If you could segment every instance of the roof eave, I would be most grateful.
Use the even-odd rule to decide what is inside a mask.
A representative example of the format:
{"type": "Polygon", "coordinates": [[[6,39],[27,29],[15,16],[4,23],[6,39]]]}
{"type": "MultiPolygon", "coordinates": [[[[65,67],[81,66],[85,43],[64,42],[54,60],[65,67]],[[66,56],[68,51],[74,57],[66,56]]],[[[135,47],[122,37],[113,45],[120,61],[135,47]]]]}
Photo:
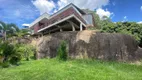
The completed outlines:
{"type": "Polygon", "coordinates": [[[49,19],[50,15],[46,13],[45,13],[39,17],[29,25],[29,28],[31,28],[37,23],[44,19],[44,18],[49,19]]]}

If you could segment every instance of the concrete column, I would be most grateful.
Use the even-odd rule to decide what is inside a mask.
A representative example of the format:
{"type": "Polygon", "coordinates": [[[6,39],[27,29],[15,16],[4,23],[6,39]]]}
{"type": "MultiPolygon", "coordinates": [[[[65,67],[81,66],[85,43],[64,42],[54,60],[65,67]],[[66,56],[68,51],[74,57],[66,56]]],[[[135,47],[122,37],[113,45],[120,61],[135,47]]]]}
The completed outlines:
{"type": "Polygon", "coordinates": [[[84,30],[83,29],[82,23],[80,23],[80,31],[84,30]]]}
{"type": "Polygon", "coordinates": [[[63,30],[60,26],[56,26],[60,29],[60,32],[64,31],[63,30]]]}
{"type": "Polygon", "coordinates": [[[63,31],[61,27],[60,30],[61,33],[63,31]]]}
{"type": "Polygon", "coordinates": [[[73,23],[70,23],[72,27],[72,31],[76,31],[74,26],[73,23]]]}

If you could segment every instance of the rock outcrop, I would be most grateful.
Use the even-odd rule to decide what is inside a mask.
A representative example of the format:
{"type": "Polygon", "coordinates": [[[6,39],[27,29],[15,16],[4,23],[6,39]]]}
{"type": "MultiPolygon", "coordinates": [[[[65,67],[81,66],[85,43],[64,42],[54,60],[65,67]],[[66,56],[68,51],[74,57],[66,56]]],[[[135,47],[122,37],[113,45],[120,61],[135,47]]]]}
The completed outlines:
{"type": "Polygon", "coordinates": [[[37,45],[38,49],[37,56],[38,59],[48,57],[52,58],[57,56],[57,50],[59,46],[62,41],[63,40],[67,42],[68,50],[68,54],[70,58],[89,58],[105,60],[109,60],[124,61],[129,61],[136,60],[137,58],[138,49],[138,45],[134,38],[128,35],[112,33],[102,33],[94,31],[89,31],[85,30],[87,31],[75,32],[62,32],[56,33],[46,36],[42,37],[39,41],[37,45]]]}

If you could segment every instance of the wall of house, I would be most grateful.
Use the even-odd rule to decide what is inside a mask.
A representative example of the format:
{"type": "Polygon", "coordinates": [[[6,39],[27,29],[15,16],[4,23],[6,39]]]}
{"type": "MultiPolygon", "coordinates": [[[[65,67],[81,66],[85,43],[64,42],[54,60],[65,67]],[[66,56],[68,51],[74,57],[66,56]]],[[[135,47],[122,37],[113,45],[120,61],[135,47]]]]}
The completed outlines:
{"type": "Polygon", "coordinates": [[[37,23],[34,27],[34,33],[37,33],[40,28],[40,27],[37,23]]]}
{"type": "Polygon", "coordinates": [[[83,22],[86,23],[82,17],[75,11],[73,7],[71,7],[69,8],[63,12],[50,19],[49,20],[48,25],[53,24],[53,23],[65,18],[73,14],[77,17],[83,22]]]}
{"type": "Polygon", "coordinates": [[[93,25],[93,21],[92,16],[91,14],[85,14],[87,15],[83,15],[84,20],[88,23],[86,24],[93,25]]]}

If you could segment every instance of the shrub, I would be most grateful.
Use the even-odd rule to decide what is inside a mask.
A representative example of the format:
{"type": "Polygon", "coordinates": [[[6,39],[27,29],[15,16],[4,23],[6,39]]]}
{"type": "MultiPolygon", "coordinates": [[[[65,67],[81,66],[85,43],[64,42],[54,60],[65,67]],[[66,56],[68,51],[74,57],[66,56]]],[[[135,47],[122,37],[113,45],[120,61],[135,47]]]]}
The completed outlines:
{"type": "Polygon", "coordinates": [[[0,66],[3,68],[7,68],[11,65],[10,64],[9,62],[3,62],[5,63],[0,63],[0,66]]]}
{"type": "Polygon", "coordinates": [[[36,50],[35,47],[34,47],[31,45],[20,44],[17,49],[17,53],[20,53],[22,57],[22,59],[27,60],[27,61],[31,59],[30,58],[34,56],[36,50]]]}
{"type": "Polygon", "coordinates": [[[34,56],[35,50],[35,48],[33,46],[29,45],[22,44],[12,43],[11,45],[11,43],[7,41],[2,41],[4,42],[0,42],[0,66],[4,67],[5,68],[9,66],[10,64],[14,65],[18,65],[18,64],[22,59],[29,60],[30,60],[30,57],[33,56],[34,56]]]}
{"type": "Polygon", "coordinates": [[[1,54],[4,58],[3,62],[7,62],[11,56],[15,54],[16,52],[14,46],[15,45],[13,45],[8,42],[4,42],[0,44],[2,45],[0,47],[1,51],[1,54]]]}
{"type": "Polygon", "coordinates": [[[59,47],[57,52],[57,56],[59,60],[65,60],[63,61],[67,60],[67,43],[64,41],[62,41],[59,47]]]}
{"type": "Polygon", "coordinates": [[[14,65],[18,65],[18,62],[20,62],[21,58],[20,54],[19,56],[12,56],[9,61],[10,63],[14,65]]]}
{"type": "Polygon", "coordinates": [[[7,42],[2,42],[0,48],[0,53],[3,58],[4,58],[2,62],[3,62],[2,65],[3,66],[5,66],[7,64],[12,64],[17,65],[18,63],[19,61],[20,63],[21,57],[21,53],[19,53],[18,54],[17,49],[19,46],[16,45],[18,44],[12,44],[6,41],[7,42]]]}

